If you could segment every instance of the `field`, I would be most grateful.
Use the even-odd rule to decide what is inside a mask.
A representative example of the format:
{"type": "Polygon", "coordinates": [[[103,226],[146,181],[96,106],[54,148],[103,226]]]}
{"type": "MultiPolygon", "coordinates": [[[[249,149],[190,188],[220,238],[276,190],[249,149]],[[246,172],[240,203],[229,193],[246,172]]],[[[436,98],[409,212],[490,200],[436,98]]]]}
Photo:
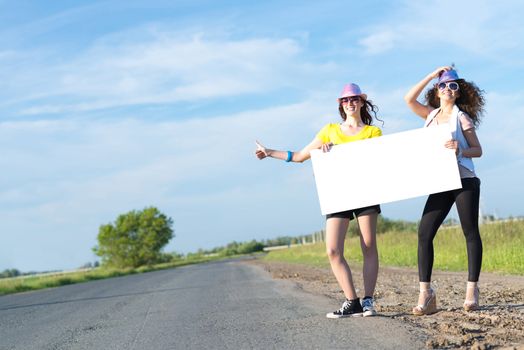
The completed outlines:
{"type": "MultiPolygon", "coordinates": [[[[496,222],[482,225],[480,230],[483,243],[483,258],[482,271],[509,274],[524,275],[524,221],[512,221],[496,222]]],[[[465,239],[460,227],[440,228],[434,243],[435,258],[434,265],[434,270],[451,271],[467,271],[467,259],[465,239]]],[[[417,267],[417,234],[406,232],[389,232],[377,235],[380,265],[384,266],[417,267]]],[[[300,246],[295,248],[272,251],[265,257],[269,261],[281,261],[299,263],[320,267],[328,267],[329,265],[325,251],[324,243],[313,244],[300,246]]],[[[348,260],[358,262],[363,261],[358,237],[348,237],[345,243],[345,255],[348,260]]]]}
{"type": "Polygon", "coordinates": [[[169,263],[159,264],[152,266],[145,266],[137,268],[119,269],[112,269],[98,268],[73,272],[50,274],[25,276],[12,278],[6,278],[0,279],[0,295],[49,288],[101,279],[140,273],[157,270],[211,261],[223,258],[221,257],[195,257],[197,258],[181,259],[169,263]]]}
{"type": "MultiPolygon", "coordinates": [[[[484,253],[482,272],[524,275],[524,221],[507,221],[488,224],[481,226],[481,235],[483,239],[484,253]]],[[[100,268],[84,271],[41,276],[39,275],[0,279],[0,295],[52,287],[130,274],[139,273],[160,269],[169,268],[219,259],[224,257],[212,257],[198,256],[190,259],[182,259],[169,263],[133,269],[108,269],[100,268]]],[[[416,267],[417,261],[417,237],[415,233],[409,232],[388,232],[377,236],[379,251],[380,266],[416,267]]],[[[437,235],[435,242],[435,270],[450,271],[465,271],[467,267],[467,260],[464,236],[459,227],[441,229],[437,235]]],[[[329,267],[323,243],[298,246],[292,249],[272,251],[264,258],[268,261],[281,261],[299,263],[320,267],[329,267]]],[[[349,237],[346,241],[346,257],[351,261],[360,262],[362,258],[358,237],[349,237]]]]}

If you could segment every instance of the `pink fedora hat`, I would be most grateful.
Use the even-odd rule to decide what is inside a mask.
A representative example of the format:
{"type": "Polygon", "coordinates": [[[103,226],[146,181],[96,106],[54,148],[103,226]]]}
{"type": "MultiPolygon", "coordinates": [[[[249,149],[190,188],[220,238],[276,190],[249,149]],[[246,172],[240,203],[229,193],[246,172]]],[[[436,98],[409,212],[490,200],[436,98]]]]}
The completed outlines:
{"type": "Polygon", "coordinates": [[[358,96],[359,96],[365,100],[367,100],[367,95],[363,93],[362,93],[360,88],[357,84],[351,83],[344,85],[344,86],[340,96],[338,99],[339,104],[340,103],[340,99],[345,97],[358,96]]]}

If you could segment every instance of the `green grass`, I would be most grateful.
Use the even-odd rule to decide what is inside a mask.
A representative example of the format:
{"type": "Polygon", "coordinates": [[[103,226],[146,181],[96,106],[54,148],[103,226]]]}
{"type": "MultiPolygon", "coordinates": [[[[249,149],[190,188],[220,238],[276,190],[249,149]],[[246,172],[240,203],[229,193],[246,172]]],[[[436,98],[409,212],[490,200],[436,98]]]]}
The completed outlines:
{"type": "Polygon", "coordinates": [[[225,257],[205,257],[203,256],[177,260],[173,262],[135,268],[121,269],[96,268],[91,270],[49,275],[39,275],[0,279],[0,295],[22,292],[67,285],[108,278],[159,270],[200,263],[223,259],[225,257]]]}
{"type": "MultiPolygon", "coordinates": [[[[482,271],[499,273],[524,275],[524,221],[513,221],[509,222],[499,222],[482,225],[480,230],[483,243],[483,260],[482,271]]],[[[467,271],[467,256],[465,239],[460,227],[440,229],[434,242],[435,260],[433,269],[447,271],[467,271]]],[[[392,266],[417,267],[417,233],[395,232],[388,232],[377,236],[380,264],[384,266],[392,266]]],[[[309,264],[309,265],[325,267],[329,266],[323,243],[301,246],[295,248],[272,251],[264,258],[268,260],[309,264]]],[[[348,260],[362,262],[362,256],[358,237],[351,237],[346,240],[345,247],[345,255],[348,260]]]]}

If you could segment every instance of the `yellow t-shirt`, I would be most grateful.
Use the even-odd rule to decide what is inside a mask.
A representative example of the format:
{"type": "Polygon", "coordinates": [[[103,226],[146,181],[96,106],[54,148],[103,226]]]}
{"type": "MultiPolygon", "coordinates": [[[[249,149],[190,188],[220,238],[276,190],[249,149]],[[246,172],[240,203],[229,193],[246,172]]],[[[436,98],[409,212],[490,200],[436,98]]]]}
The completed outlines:
{"type": "Polygon", "coordinates": [[[336,145],[375,137],[378,137],[382,135],[381,129],[375,126],[365,125],[359,133],[353,136],[349,136],[343,133],[340,127],[340,124],[336,124],[330,123],[325,126],[320,130],[316,136],[319,139],[324,143],[332,143],[336,145]]]}

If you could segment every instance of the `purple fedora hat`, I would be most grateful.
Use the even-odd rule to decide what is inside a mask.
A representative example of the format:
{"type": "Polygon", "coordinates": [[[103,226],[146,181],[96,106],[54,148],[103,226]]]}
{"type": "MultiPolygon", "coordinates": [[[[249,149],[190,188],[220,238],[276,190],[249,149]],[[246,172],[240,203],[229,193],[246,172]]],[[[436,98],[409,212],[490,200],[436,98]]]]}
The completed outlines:
{"type": "Polygon", "coordinates": [[[340,99],[345,97],[358,96],[359,96],[365,100],[367,100],[367,95],[363,93],[362,93],[360,88],[357,84],[351,83],[344,85],[344,86],[340,96],[338,99],[339,104],[340,103],[340,99]]]}
{"type": "Polygon", "coordinates": [[[439,83],[458,80],[459,78],[459,77],[456,71],[452,69],[453,70],[443,71],[439,76],[439,78],[438,83],[439,83]]]}

